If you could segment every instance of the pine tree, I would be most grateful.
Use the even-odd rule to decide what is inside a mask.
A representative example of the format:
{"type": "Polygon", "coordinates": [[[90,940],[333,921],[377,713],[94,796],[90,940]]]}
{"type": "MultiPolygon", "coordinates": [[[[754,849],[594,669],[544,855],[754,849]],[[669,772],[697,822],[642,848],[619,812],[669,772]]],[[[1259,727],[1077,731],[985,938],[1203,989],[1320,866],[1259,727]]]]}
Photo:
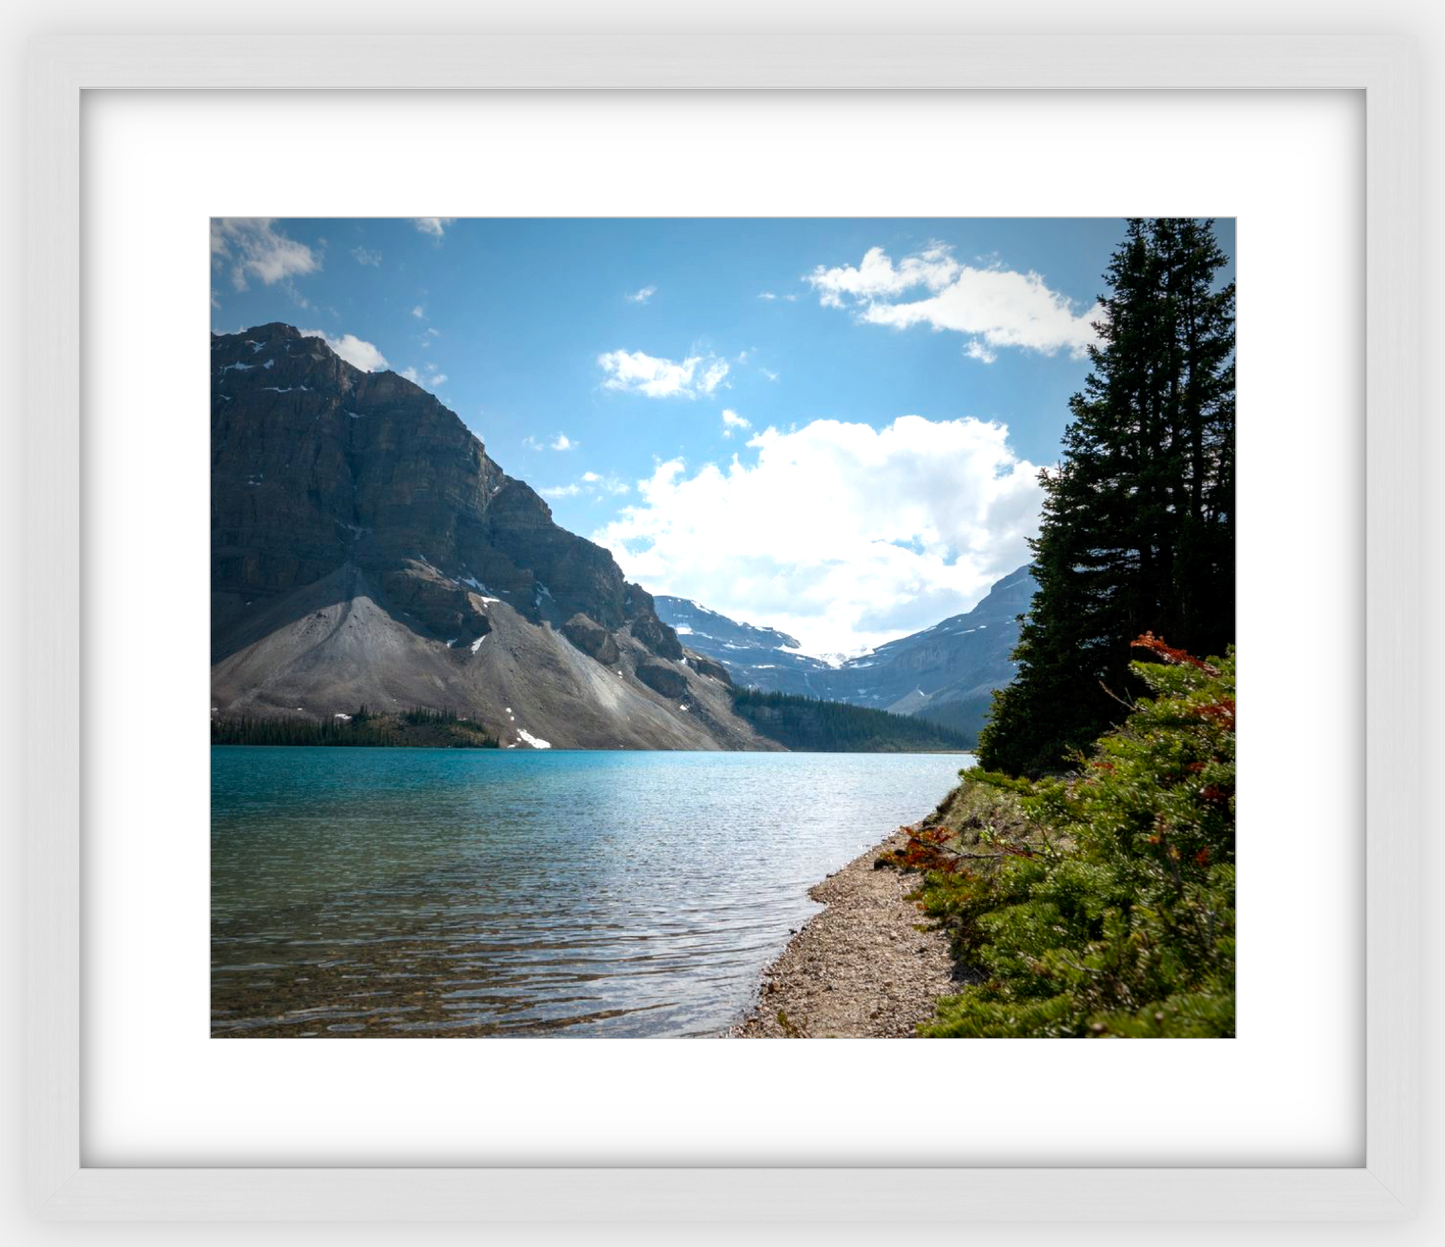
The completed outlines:
{"type": "Polygon", "coordinates": [[[1165,218],[1132,221],[1104,276],[1110,287],[1083,391],[1072,397],[1060,466],[1039,476],[1046,493],[1039,537],[1032,543],[1039,589],[1021,630],[1017,681],[995,695],[991,718],[980,739],[980,760],[989,769],[1032,775],[1058,768],[1122,719],[1131,685],[1129,641],[1148,631],[1194,653],[1221,653],[1234,636],[1234,285],[1217,286],[1217,272],[1226,262],[1209,221],[1165,218]]]}

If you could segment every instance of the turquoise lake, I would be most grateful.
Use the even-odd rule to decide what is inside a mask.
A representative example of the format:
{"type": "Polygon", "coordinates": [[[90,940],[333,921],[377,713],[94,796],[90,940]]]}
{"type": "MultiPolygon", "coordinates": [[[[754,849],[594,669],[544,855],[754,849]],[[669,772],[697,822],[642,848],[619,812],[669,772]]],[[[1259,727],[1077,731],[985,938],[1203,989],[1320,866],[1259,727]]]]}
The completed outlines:
{"type": "Polygon", "coordinates": [[[704,1036],[722,1033],[751,1007],[762,970],[818,907],[807,889],[897,828],[927,814],[947,792],[969,755],[611,752],[213,747],[212,752],[212,1034],[216,1036],[704,1036]]]}

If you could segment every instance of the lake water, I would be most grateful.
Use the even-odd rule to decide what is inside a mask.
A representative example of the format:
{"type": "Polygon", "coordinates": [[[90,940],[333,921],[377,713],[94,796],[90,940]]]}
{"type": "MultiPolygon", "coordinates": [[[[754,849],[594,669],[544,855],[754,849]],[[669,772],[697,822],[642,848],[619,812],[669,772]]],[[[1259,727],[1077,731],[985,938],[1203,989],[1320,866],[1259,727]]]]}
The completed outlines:
{"type": "Polygon", "coordinates": [[[212,751],[212,1034],[219,1036],[355,1036],[476,1035],[687,1036],[718,1034],[747,1013],[763,969],[818,907],[807,889],[903,824],[926,815],[948,790],[968,755],[610,752],[214,747],[212,751]]]}

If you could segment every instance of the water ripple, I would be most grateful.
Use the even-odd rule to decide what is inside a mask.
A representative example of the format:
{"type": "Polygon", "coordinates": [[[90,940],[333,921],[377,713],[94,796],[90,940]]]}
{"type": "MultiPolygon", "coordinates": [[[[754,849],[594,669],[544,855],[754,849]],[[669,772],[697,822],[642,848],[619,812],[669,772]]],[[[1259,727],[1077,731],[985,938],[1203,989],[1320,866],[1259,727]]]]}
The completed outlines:
{"type": "Polygon", "coordinates": [[[806,889],[902,823],[917,820],[938,801],[968,758],[957,755],[726,754],[218,748],[212,750],[212,1033],[218,1036],[707,1035],[721,1032],[748,1008],[761,970],[816,909],[806,889]]]}

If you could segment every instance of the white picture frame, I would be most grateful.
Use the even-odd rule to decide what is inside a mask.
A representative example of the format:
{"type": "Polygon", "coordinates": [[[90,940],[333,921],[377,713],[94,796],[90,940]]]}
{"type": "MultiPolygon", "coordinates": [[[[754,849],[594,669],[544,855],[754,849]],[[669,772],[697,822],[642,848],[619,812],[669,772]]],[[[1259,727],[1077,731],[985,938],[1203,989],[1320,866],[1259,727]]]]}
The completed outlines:
{"type": "Polygon", "coordinates": [[[1410,40],[1386,37],[717,36],[704,40],[658,35],[414,37],[61,36],[32,44],[28,81],[24,632],[25,1033],[27,1183],[33,1209],[44,1218],[166,1220],[940,1220],[1385,1220],[1411,1216],[1417,1200],[1419,1087],[1417,665],[1419,653],[1418,136],[1415,54],[1410,40]],[[99,1168],[82,1165],[80,1058],[80,663],[80,123],[83,92],[102,89],[298,89],[1073,89],[1346,89],[1364,92],[1366,121],[1366,1161],[1360,1168],[662,1169],[99,1168]]]}

